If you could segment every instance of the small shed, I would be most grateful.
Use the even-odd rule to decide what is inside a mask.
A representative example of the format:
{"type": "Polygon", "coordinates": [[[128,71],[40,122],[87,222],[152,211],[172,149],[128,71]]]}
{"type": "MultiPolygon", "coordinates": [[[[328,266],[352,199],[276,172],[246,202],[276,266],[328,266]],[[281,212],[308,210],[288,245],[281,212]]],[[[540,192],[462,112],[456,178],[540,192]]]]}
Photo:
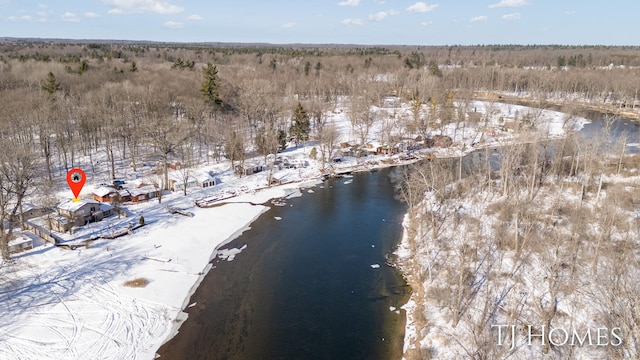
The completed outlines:
{"type": "Polygon", "coordinates": [[[40,207],[31,203],[23,203],[22,206],[22,217],[25,221],[26,220],[42,216],[52,211],[50,209],[48,210],[43,207],[40,207]]]}
{"type": "Polygon", "coordinates": [[[29,237],[25,235],[21,235],[13,239],[8,242],[8,250],[10,254],[22,252],[33,248],[33,240],[29,237]]]}

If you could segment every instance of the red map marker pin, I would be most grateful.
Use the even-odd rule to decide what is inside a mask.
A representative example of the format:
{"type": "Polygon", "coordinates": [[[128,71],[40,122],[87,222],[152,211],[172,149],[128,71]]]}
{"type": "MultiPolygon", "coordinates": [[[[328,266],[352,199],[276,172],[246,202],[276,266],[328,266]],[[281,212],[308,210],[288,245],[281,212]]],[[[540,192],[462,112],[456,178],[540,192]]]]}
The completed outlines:
{"type": "Polygon", "coordinates": [[[67,177],[66,179],[68,184],[74,195],[73,202],[79,202],[80,200],[79,195],[86,181],[86,175],[82,169],[78,168],[73,168],[68,171],[67,177]]]}

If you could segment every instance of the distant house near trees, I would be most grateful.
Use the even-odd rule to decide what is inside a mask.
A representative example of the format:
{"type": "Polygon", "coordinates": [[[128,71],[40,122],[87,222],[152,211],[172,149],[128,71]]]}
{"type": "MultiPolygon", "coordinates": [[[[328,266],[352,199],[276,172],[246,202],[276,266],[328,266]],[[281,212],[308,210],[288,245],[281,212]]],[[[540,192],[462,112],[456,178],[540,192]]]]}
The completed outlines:
{"type": "Polygon", "coordinates": [[[453,144],[453,140],[449,136],[443,135],[434,135],[432,138],[425,140],[425,146],[428,147],[436,147],[445,148],[449,147],[453,144]]]}
{"type": "Polygon", "coordinates": [[[266,168],[262,165],[256,163],[252,163],[248,162],[241,165],[236,165],[234,170],[236,174],[242,176],[246,176],[261,172],[266,168]]]}
{"type": "Polygon", "coordinates": [[[198,183],[196,178],[193,176],[189,175],[186,179],[182,178],[177,178],[177,177],[169,179],[170,189],[171,190],[175,192],[180,191],[184,191],[184,190],[189,188],[196,187],[198,183]]]}
{"type": "Polygon", "coordinates": [[[157,190],[154,186],[142,184],[136,187],[128,187],[117,190],[111,187],[101,187],[95,190],[93,193],[94,200],[103,203],[143,202],[156,197],[157,190]]]}
{"type": "Polygon", "coordinates": [[[185,177],[181,176],[173,176],[170,180],[170,189],[173,191],[183,191],[186,189],[196,187],[202,188],[206,188],[214,186],[219,182],[213,172],[209,171],[210,172],[201,172],[193,174],[189,174],[186,178],[186,184],[185,181],[185,177]]]}

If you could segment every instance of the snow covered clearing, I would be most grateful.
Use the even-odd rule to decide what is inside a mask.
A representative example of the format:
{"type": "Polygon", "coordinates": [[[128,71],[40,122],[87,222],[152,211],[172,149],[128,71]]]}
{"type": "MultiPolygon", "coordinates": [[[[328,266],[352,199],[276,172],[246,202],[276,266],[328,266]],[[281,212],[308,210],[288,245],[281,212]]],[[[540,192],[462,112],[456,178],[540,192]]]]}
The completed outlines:
{"type": "MultiPolygon", "coordinates": [[[[318,143],[311,141],[307,145],[288,149],[279,155],[308,163],[307,167],[282,169],[272,175],[288,184],[267,188],[266,172],[238,178],[230,168],[229,162],[201,166],[201,171],[212,171],[218,174],[219,185],[204,189],[189,189],[186,197],[180,192],[163,195],[161,204],[156,201],[124,204],[128,217],[113,216],[98,222],[74,228],[72,233],[57,233],[63,241],[83,245],[72,251],[46,244],[12,256],[11,261],[0,264],[0,275],[4,280],[0,286],[0,359],[153,359],[157,349],[175,333],[186,315],[181,311],[188,305],[189,298],[211,266],[210,261],[217,257],[230,261],[243,249],[224,249],[224,245],[248,229],[250,224],[271,206],[285,205],[278,199],[302,195],[298,189],[317,185],[322,171],[320,161],[309,158],[309,152],[318,143]],[[96,235],[134,225],[142,215],[146,225],[115,240],[96,239],[96,235]],[[208,209],[194,206],[196,200],[207,198],[226,198],[208,209]],[[145,279],[146,287],[131,287],[123,284],[134,279],[145,279]],[[193,217],[169,213],[167,206],[193,214],[193,217]]],[[[431,134],[451,136],[453,143],[451,147],[418,149],[414,158],[401,157],[407,153],[354,157],[345,153],[340,155],[341,162],[329,162],[336,174],[412,162],[432,154],[439,156],[459,156],[479,146],[497,146],[518,139],[504,126],[507,122],[525,117],[543,136],[559,137],[569,130],[579,129],[586,119],[572,118],[556,112],[495,103],[472,102],[466,110],[480,114],[482,122],[450,124],[434,128],[431,134]]],[[[390,137],[384,133],[406,138],[408,134],[402,127],[389,125],[412,116],[409,104],[399,104],[393,107],[372,109],[382,115],[373,125],[367,139],[372,142],[390,137]]],[[[340,132],[340,141],[356,144],[358,136],[351,126],[343,98],[333,111],[327,113],[327,124],[334,124],[340,132]]],[[[88,199],[107,177],[107,169],[97,173],[88,173],[89,180],[79,197],[88,199]]],[[[69,191],[61,184],[58,199],[69,198],[69,191]]],[[[409,320],[409,329],[416,326],[409,320]]],[[[426,104],[421,111],[428,112],[426,104]]]]}

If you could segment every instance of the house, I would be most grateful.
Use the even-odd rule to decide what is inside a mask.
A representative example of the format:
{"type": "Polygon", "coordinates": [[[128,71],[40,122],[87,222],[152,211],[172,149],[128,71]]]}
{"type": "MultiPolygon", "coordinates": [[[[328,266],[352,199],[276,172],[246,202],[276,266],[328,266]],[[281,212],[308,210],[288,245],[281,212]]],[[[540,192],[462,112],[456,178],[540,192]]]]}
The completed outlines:
{"type": "Polygon", "coordinates": [[[106,187],[101,187],[97,189],[93,192],[93,196],[94,200],[103,203],[120,203],[124,202],[131,201],[131,195],[128,189],[124,188],[120,185],[117,186],[120,188],[106,187]]]}
{"type": "Polygon", "coordinates": [[[393,155],[399,152],[399,151],[398,147],[392,147],[388,145],[381,145],[377,147],[376,148],[376,153],[379,154],[389,155],[393,155]]]}
{"type": "Polygon", "coordinates": [[[431,138],[426,140],[425,142],[425,146],[428,147],[437,147],[446,148],[452,145],[453,144],[453,140],[449,136],[443,135],[435,135],[431,138]]]}
{"type": "MultiPolygon", "coordinates": [[[[174,170],[178,170],[182,169],[182,165],[181,162],[173,160],[168,160],[167,163],[169,169],[174,170]]],[[[164,168],[164,161],[157,161],[156,164],[156,170],[161,172],[164,168]]]]}
{"type": "Polygon", "coordinates": [[[126,202],[131,201],[132,196],[128,188],[122,188],[118,190],[118,202],[123,203],[121,202],[126,202]]]}
{"type": "Polygon", "coordinates": [[[214,186],[218,183],[214,173],[211,171],[207,172],[202,172],[198,174],[195,176],[197,181],[198,186],[202,188],[206,188],[214,186]]]}
{"type": "Polygon", "coordinates": [[[103,186],[98,188],[93,192],[93,196],[94,200],[99,202],[106,203],[111,203],[119,201],[119,194],[116,189],[112,187],[103,186]]]}
{"type": "Polygon", "coordinates": [[[37,206],[31,203],[23,203],[22,206],[22,211],[21,215],[23,220],[27,220],[38,217],[43,216],[51,211],[50,209],[46,209],[42,207],[37,206]]]}
{"type": "Polygon", "coordinates": [[[198,186],[198,181],[194,175],[188,175],[185,182],[185,178],[181,176],[179,177],[173,177],[169,179],[169,183],[171,191],[183,191],[189,188],[198,186]]]}
{"type": "Polygon", "coordinates": [[[154,186],[150,185],[142,185],[135,188],[131,188],[127,189],[130,195],[130,201],[134,203],[143,202],[155,198],[158,190],[154,186]]]}
{"type": "Polygon", "coordinates": [[[256,173],[261,172],[264,170],[264,166],[256,163],[246,163],[243,165],[236,165],[234,171],[235,169],[236,174],[241,176],[244,175],[244,176],[251,175],[256,173]]]}
{"type": "Polygon", "coordinates": [[[50,228],[59,232],[65,232],[71,230],[72,227],[77,226],[81,226],[91,222],[96,222],[115,213],[114,207],[108,204],[99,202],[94,200],[81,200],[76,202],[71,200],[67,200],[57,206],[58,216],[54,217],[50,219],[50,228]]]}

